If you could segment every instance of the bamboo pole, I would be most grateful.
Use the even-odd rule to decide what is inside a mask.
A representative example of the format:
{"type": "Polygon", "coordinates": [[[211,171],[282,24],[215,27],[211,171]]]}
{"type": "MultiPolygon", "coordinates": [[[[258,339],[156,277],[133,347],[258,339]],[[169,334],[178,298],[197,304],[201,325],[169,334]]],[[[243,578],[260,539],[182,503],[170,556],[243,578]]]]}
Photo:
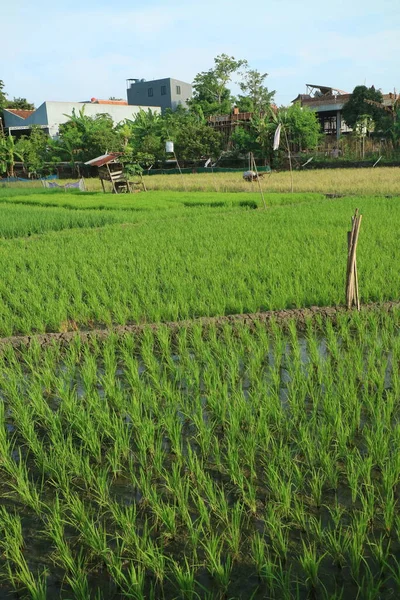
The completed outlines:
{"type": "Polygon", "coordinates": [[[140,173],[140,177],[142,186],[143,187],[143,191],[147,192],[147,187],[146,187],[142,173],[140,173]]]}
{"type": "Polygon", "coordinates": [[[292,194],[294,190],[293,185],[293,175],[292,166],[291,153],[288,139],[286,129],[284,126],[283,128],[285,136],[287,149],[288,155],[289,165],[290,169],[291,187],[291,192],[292,194]]]}
{"type": "Polygon", "coordinates": [[[259,189],[265,210],[267,208],[264,196],[262,189],[260,180],[256,164],[255,162],[253,153],[249,153],[251,154],[252,167],[253,168],[249,170],[254,170],[256,173],[257,180],[259,188],[259,189]]]}
{"type": "Polygon", "coordinates": [[[360,304],[357,269],[356,253],[360,227],[361,225],[362,215],[358,215],[358,209],[356,209],[354,217],[352,219],[352,228],[351,232],[348,232],[348,256],[346,284],[346,299],[347,307],[349,310],[354,303],[359,311],[360,309],[360,304]]]}
{"type": "Polygon", "coordinates": [[[185,189],[186,192],[187,190],[187,189],[184,177],[183,178],[183,173],[182,173],[180,165],[176,156],[175,151],[174,152],[174,157],[176,161],[181,177],[183,185],[183,186],[185,189]]]}

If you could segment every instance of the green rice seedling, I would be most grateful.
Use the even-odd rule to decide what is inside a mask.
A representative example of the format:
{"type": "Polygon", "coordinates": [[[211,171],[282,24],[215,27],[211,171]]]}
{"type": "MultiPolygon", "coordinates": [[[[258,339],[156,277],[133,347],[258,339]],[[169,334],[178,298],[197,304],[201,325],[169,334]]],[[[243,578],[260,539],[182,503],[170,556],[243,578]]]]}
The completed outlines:
{"type": "Polygon", "coordinates": [[[327,506],[328,511],[334,525],[334,529],[338,529],[341,525],[344,517],[346,513],[346,511],[345,507],[338,502],[337,498],[335,498],[335,503],[331,506],[327,506]]]}
{"type": "Polygon", "coordinates": [[[175,365],[172,357],[171,342],[171,338],[170,331],[166,326],[158,328],[156,335],[157,342],[160,348],[162,361],[163,365],[172,373],[176,372],[175,371],[175,365]]]}
{"type": "Polygon", "coordinates": [[[141,540],[138,557],[139,561],[143,564],[143,567],[153,574],[158,583],[162,584],[165,576],[167,566],[166,563],[166,557],[164,551],[163,545],[158,546],[156,542],[153,541],[151,537],[147,537],[145,545],[141,540]]]}
{"type": "Polygon", "coordinates": [[[256,469],[257,443],[257,439],[253,433],[255,428],[251,423],[252,417],[246,415],[243,419],[243,421],[248,423],[249,431],[244,434],[240,435],[240,442],[241,453],[247,469],[251,472],[249,474],[249,478],[252,482],[257,478],[256,469]]]}
{"type": "Polygon", "coordinates": [[[192,500],[199,516],[199,521],[201,525],[205,531],[211,531],[211,520],[209,511],[206,503],[202,497],[197,490],[192,494],[192,500]]]}
{"type": "Polygon", "coordinates": [[[400,475],[399,469],[400,465],[400,461],[398,460],[397,456],[394,456],[389,458],[391,459],[385,462],[382,466],[381,473],[383,493],[388,496],[394,490],[400,479],[399,475],[400,475]]]}
{"type": "Polygon", "coordinates": [[[368,542],[368,546],[370,547],[372,554],[379,568],[380,578],[381,578],[384,571],[387,567],[389,561],[391,541],[385,535],[380,535],[380,537],[373,542],[371,541],[368,542]]]}
{"type": "Polygon", "coordinates": [[[321,507],[323,492],[325,481],[325,475],[322,469],[318,469],[312,468],[309,472],[308,480],[312,499],[317,508],[321,507]]]}
{"type": "Polygon", "coordinates": [[[158,505],[159,499],[158,492],[154,485],[153,485],[151,472],[149,472],[140,467],[139,472],[137,477],[134,472],[130,471],[131,482],[138,491],[139,489],[142,495],[141,502],[142,506],[149,506],[153,507],[158,505]]]}
{"type": "Polygon", "coordinates": [[[265,542],[264,538],[259,532],[255,532],[251,539],[250,544],[251,549],[250,554],[251,559],[255,566],[258,577],[261,579],[263,578],[264,569],[268,553],[268,549],[265,542]]]}
{"type": "Polygon", "coordinates": [[[136,503],[121,506],[119,503],[114,500],[110,499],[108,506],[109,511],[115,523],[120,529],[123,532],[128,532],[132,531],[136,533],[137,515],[137,507],[136,503]]]}
{"type": "Polygon", "coordinates": [[[108,447],[105,458],[107,462],[108,467],[114,479],[115,479],[122,474],[124,469],[121,455],[121,451],[120,444],[116,443],[108,447]]]}
{"type": "Polygon", "coordinates": [[[333,564],[341,570],[346,564],[346,556],[348,552],[348,548],[350,543],[350,538],[347,532],[341,527],[336,526],[333,530],[324,530],[324,543],[331,558],[332,556],[333,564]]]}
{"type": "Polygon", "coordinates": [[[64,537],[64,523],[59,502],[57,501],[49,515],[47,526],[47,532],[55,547],[54,561],[58,564],[65,570],[65,580],[72,590],[76,599],[81,600],[89,598],[89,586],[87,578],[87,568],[86,559],[81,549],[74,559],[70,548],[64,537]]]}
{"type": "Polygon", "coordinates": [[[182,425],[180,421],[175,417],[177,416],[173,414],[169,414],[164,416],[164,424],[170,443],[171,447],[171,451],[179,462],[181,464],[183,460],[183,451],[182,442],[183,438],[182,433],[182,425]]]}
{"type": "Polygon", "coordinates": [[[189,504],[190,484],[186,476],[182,477],[181,472],[177,463],[172,463],[170,471],[164,470],[165,484],[166,489],[172,494],[177,506],[177,511],[181,519],[190,527],[192,522],[189,512],[189,504]]]}
{"type": "Polygon", "coordinates": [[[100,463],[102,454],[102,432],[99,432],[93,420],[87,418],[88,416],[84,407],[79,408],[76,405],[74,413],[73,429],[82,442],[83,446],[96,462],[100,463]]]}
{"type": "Polygon", "coordinates": [[[280,506],[284,514],[288,514],[291,507],[293,494],[292,487],[293,487],[291,478],[285,479],[275,464],[271,461],[266,467],[265,473],[267,478],[266,480],[274,499],[280,506]]]}
{"type": "Polygon", "coordinates": [[[39,461],[43,453],[43,447],[35,428],[35,414],[32,407],[27,404],[23,399],[22,395],[16,393],[10,400],[11,409],[17,417],[15,420],[16,426],[27,446],[33,453],[37,461],[39,461]]]}
{"type": "Polygon", "coordinates": [[[57,496],[56,501],[49,513],[46,527],[46,531],[55,546],[54,561],[62,567],[66,572],[65,579],[70,586],[74,593],[75,597],[82,600],[88,597],[89,591],[86,573],[86,566],[84,557],[82,551],[78,554],[76,561],[72,554],[71,549],[65,539],[64,532],[64,520],[60,503],[57,496]]]}
{"type": "Polygon", "coordinates": [[[44,507],[41,498],[41,489],[38,490],[35,484],[30,480],[28,467],[22,456],[21,449],[18,449],[18,458],[16,461],[12,460],[7,462],[8,472],[12,479],[9,484],[12,489],[16,492],[23,502],[39,515],[44,507]]]}
{"type": "Polygon", "coordinates": [[[292,566],[283,565],[280,561],[275,570],[275,582],[273,590],[274,597],[284,600],[299,600],[301,596],[298,582],[294,578],[292,572],[292,566]]]}
{"type": "Polygon", "coordinates": [[[82,378],[86,391],[86,392],[90,392],[94,390],[97,384],[98,380],[98,369],[97,358],[90,350],[88,346],[84,346],[83,355],[83,361],[80,367],[80,374],[82,378]]]}
{"type": "Polygon", "coordinates": [[[364,482],[363,488],[360,494],[360,499],[362,508],[362,512],[364,517],[367,521],[369,526],[373,525],[376,513],[375,510],[375,489],[373,485],[369,485],[364,482]]]}
{"type": "Polygon", "coordinates": [[[235,558],[239,556],[242,537],[242,532],[245,526],[245,515],[244,506],[237,501],[229,511],[229,516],[227,525],[224,531],[224,538],[233,558],[235,558]]]}
{"type": "Polygon", "coordinates": [[[397,520],[398,518],[396,514],[397,502],[395,498],[393,489],[381,500],[382,506],[383,520],[386,532],[389,534],[391,533],[395,519],[397,520]]]}
{"type": "Polygon", "coordinates": [[[153,419],[144,415],[140,422],[140,429],[137,425],[137,435],[135,435],[135,443],[137,451],[138,460],[143,467],[147,466],[148,455],[153,456],[155,455],[156,441],[156,426],[153,419]]]}
{"type": "MultiPolygon", "coordinates": [[[[120,539],[126,551],[136,558],[140,552],[141,547],[146,547],[150,534],[151,527],[150,527],[146,518],[143,524],[143,528],[139,529],[136,522],[136,513],[132,516],[128,510],[126,515],[120,513],[116,518],[116,524],[119,525],[119,529],[117,533],[117,539],[120,539]]],[[[113,516],[116,512],[115,508],[112,511],[113,516]]]]}
{"type": "Polygon", "coordinates": [[[181,564],[174,560],[172,560],[172,576],[180,598],[184,600],[192,600],[197,597],[196,588],[195,571],[194,567],[190,565],[186,555],[184,558],[184,564],[181,564]]]}
{"type": "Polygon", "coordinates": [[[307,513],[303,498],[295,496],[291,507],[289,515],[290,519],[296,527],[305,532],[307,528],[307,513]]]}
{"type": "Polygon", "coordinates": [[[157,504],[152,504],[152,510],[155,515],[157,519],[163,527],[163,536],[167,539],[172,539],[176,536],[178,527],[177,520],[177,511],[176,506],[158,500],[157,504]]]}
{"type": "Polygon", "coordinates": [[[110,551],[106,529],[102,523],[92,517],[88,512],[87,508],[77,494],[71,494],[66,500],[66,506],[71,514],[71,516],[66,515],[65,522],[74,527],[80,534],[86,545],[99,557],[104,558],[110,551]]]}
{"type": "Polygon", "coordinates": [[[322,522],[320,518],[317,518],[312,515],[308,515],[306,529],[310,537],[321,543],[323,542],[324,538],[324,531],[322,522]]]}
{"type": "Polygon", "coordinates": [[[356,461],[355,461],[353,456],[350,453],[348,456],[348,461],[346,469],[346,475],[348,480],[348,484],[351,491],[351,496],[353,504],[355,503],[360,493],[360,476],[361,478],[360,469],[360,464],[356,461]]]}
{"type": "Polygon", "coordinates": [[[6,428],[5,417],[5,405],[2,400],[0,403],[0,452],[1,460],[0,464],[3,469],[9,470],[13,468],[11,455],[12,453],[12,446],[8,437],[6,428]]]}
{"type": "Polygon", "coordinates": [[[242,489],[244,488],[244,476],[242,470],[240,466],[239,451],[239,447],[235,440],[231,441],[228,437],[227,444],[227,448],[225,466],[227,471],[233,484],[237,486],[242,489]]]}
{"type": "Polygon", "coordinates": [[[46,569],[37,574],[36,578],[30,569],[23,553],[24,546],[24,542],[22,533],[21,520],[19,516],[9,514],[4,507],[0,507],[0,529],[1,533],[0,542],[0,547],[6,562],[6,566],[8,578],[16,592],[20,592],[21,588],[26,590],[32,600],[45,600],[47,596],[47,573],[46,569]]]}
{"type": "Polygon", "coordinates": [[[247,478],[243,477],[242,481],[240,482],[239,486],[244,504],[250,512],[251,514],[255,515],[257,512],[257,488],[255,484],[247,478]]]}
{"type": "Polygon", "coordinates": [[[198,562],[198,552],[201,547],[200,542],[204,535],[206,535],[210,528],[207,529],[207,525],[203,526],[203,520],[199,517],[198,519],[194,520],[187,524],[188,545],[190,548],[193,555],[193,560],[198,562]]]}
{"type": "Polygon", "coordinates": [[[363,575],[360,582],[357,582],[360,597],[367,600],[379,600],[382,596],[382,589],[385,585],[385,580],[380,573],[380,576],[375,576],[372,572],[367,562],[365,560],[365,567],[363,575]]]}
{"type": "Polygon", "coordinates": [[[392,578],[394,583],[396,587],[397,594],[399,593],[400,587],[400,562],[395,555],[392,554],[391,557],[390,562],[388,562],[386,566],[391,578],[392,578]]]}
{"type": "Polygon", "coordinates": [[[366,426],[363,431],[363,436],[365,440],[368,452],[371,457],[374,464],[382,467],[387,457],[390,453],[389,451],[390,439],[390,433],[380,420],[378,420],[373,427],[366,426]]]}
{"type": "Polygon", "coordinates": [[[359,531],[358,521],[355,522],[355,527],[352,527],[350,541],[348,547],[348,551],[350,568],[351,574],[356,583],[359,579],[361,563],[364,561],[363,548],[365,539],[365,535],[364,531],[359,531]]]}
{"type": "Polygon", "coordinates": [[[271,505],[267,507],[267,513],[265,517],[265,526],[271,539],[271,543],[274,550],[281,560],[286,561],[289,548],[289,532],[287,526],[282,523],[277,513],[277,509],[271,505]]]}
{"type": "Polygon", "coordinates": [[[216,534],[212,534],[201,543],[205,552],[208,568],[212,577],[214,578],[220,589],[222,594],[225,594],[228,588],[233,565],[231,556],[227,554],[224,561],[222,556],[223,544],[221,537],[216,534]]]}
{"type": "Polygon", "coordinates": [[[274,598],[275,587],[279,580],[278,572],[283,566],[272,559],[270,554],[269,547],[266,543],[262,535],[257,532],[254,535],[251,540],[251,545],[250,556],[252,561],[255,565],[258,578],[266,584],[269,594],[274,598]]]}
{"type": "Polygon", "coordinates": [[[322,448],[320,454],[320,458],[321,468],[326,477],[326,482],[332,490],[337,490],[339,477],[338,466],[338,455],[335,448],[335,450],[324,451],[322,448]]]}
{"type": "Polygon", "coordinates": [[[204,494],[212,512],[218,519],[222,524],[227,525],[229,520],[229,513],[230,509],[224,488],[220,485],[216,484],[211,477],[208,476],[206,479],[206,486],[204,490],[204,494]]]}
{"type": "Polygon", "coordinates": [[[320,564],[326,554],[318,554],[316,547],[317,546],[306,544],[303,539],[302,546],[302,553],[299,558],[300,563],[306,576],[305,583],[309,590],[315,592],[319,586],[320,580],[318,575],[320,564]]]}

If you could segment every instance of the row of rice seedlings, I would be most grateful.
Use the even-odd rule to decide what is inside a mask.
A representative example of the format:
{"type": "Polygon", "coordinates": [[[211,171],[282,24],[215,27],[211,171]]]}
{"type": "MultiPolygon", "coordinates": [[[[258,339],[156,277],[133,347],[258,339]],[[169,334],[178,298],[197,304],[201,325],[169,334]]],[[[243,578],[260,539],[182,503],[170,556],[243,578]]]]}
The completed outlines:
{"type": "MultiPolygon", "coordinates": [[[[252,595],[257,589],[274,597],[299,597],[305,593],[340,597],[344,587],[362,595],[369,588],[387,593],[397,585],[398,484],[400,474],[398,412],[399,341],[397,315],[378,314],[339,319],[336,330],[324,322],[299,337],[295,329],[226,327],[221,330],[196,326],[173,337],[165,330],[146,332],[142,339],[112,336],[104,344],[75,342],[64,352],[57,346],[44,350],[34,345],[18,354],[10,349],[1,355],[0,471],[10,501],[21,503],[39,535],[51,545],[53,566],[45,557],[37,573],[29,568],[31,580],[17,563],[17,549],[4,553],[3,571],[10,584],[29,590],[30,580],[43,591],[47,573],[57,569],[63,573],[61,587],[80,598],[118,593],[125,597],[194,597],[198,595],[252,595]],[[100,576],[108,582],[103,590],[96,582],[100,576]]],[[[7,507],[3,516],[3,548],[13,515],[7,507]]]]}

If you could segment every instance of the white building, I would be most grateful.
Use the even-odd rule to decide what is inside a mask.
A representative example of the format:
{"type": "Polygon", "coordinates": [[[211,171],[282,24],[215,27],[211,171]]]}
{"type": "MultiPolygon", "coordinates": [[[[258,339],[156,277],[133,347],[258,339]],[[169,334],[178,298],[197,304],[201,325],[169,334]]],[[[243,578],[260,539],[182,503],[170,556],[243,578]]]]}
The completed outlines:
{"type": "Polygon", "coordinates": [[[92,117],[97,115],[106,113],[111,117],[115,125],[120,123],[128,119],[132,120],[141,110],[146,111],[150,110],[157,114],[161,114],[161,108],[157,106],[139,106],[129,105],[125,102],[121,101],[116,101],[98,100],[94,98],[89,102],[61,102],[47,101],[42,104],[34,111],[24,111],[4,109],[3,113],[4,127],[6,131],[12,135],[19,134],[29,130],[34,125],[39,126],[53,138],[57,138],[60,125],[68,121],[74,110],[76,115],[83,109],[86,116],[92,117]]]}

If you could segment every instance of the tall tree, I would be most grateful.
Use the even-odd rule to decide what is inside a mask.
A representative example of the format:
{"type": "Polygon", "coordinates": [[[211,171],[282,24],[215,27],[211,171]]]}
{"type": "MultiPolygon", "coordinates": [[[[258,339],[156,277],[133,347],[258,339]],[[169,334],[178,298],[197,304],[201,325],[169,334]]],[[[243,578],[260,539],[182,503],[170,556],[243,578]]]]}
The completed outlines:
{"type": "Polygon", "coordinates": [[[6,108],[14,109],[29,110],[34,110],[34,104],[27,101],[26,98],[16,98],[14,97],[12,101],[7,101],[6,104],[6,108]]]}
{"type": "Polygon", "coordinates": [[[247,64],[246,60],[237,60],[233,57],[225,54],[220,54],[214,60],[214,68],[196,75],[193,84],[193,97],[189,102],[190,108],[195,112],[201,112],[206,116],[217,114],[229,113],[232,109],[233,99],[230,91],[227,86],[231,80],[234,73],[247,64]]]}
{"type": "Polygon", "coordinates": [[[0,111],[4,108],[7,102],[7,97],[5,92],[4,91],[4,83],[1,79],[0,82],[0,111]]]}
{"type": "Polygon", "coordinates": [[[25,170],[32,174],[39,175],[43,173],[46,162],[50,162],[54,153],[51,149],[51,140],[38,125],[33,125],[28,136],[23,136],[16,142],[15,146],[24,164],[25,170]]]}
{"type": "Polygon", "coordinates": [[[342,112],[343,118],[349,127],[355,128],[356,124],[360,119],[361,116],[366,115],[371,116],[376,126],[378,127],[383,116],[382,111],[379,107],[365,101],[367,100],[378,103],[381,103],[383,99],[382,93],[373,86],[369,88],[364,85],[360,85],[355,87],[349,100],[344,106],[342,112]]]}
{"type": "Polygon", "coordinates": [[[89,160],[108,151],[118,151],[121,147],[121,138],[113,125],[112,118],[107,114],[99,114],[93,117],[86,116],[83,107],[78,114],[74,111],[69,117],[69,121],[60,126],[60,143],[59,148],[62,152],[63,142],[66,142],[65,147],[67,149],[68,159],[71,160],[71,151],[74,152],[76,162],[89,160]]]}
{"type": "Polygon", "coordinates": [[[275,90],[270,92],[264,84],[265,80],[268,75],[267,73],[261,74],[257,69],[246,69],[242,75],[243,79],[238,83],[243,95],[238,95],[238,107],[241,112],[252,112],[260,114],[266,111],[272,101],[275,94],[275,90]]]}
{"type": "Polygon", "coordinates": [[[318,144],[321,138],[321,132],[320,125],[316,113],[307,107],[302,107],[297,102],[288,107],[281,107],[278,112],[277,119],[284,127],[290,144],[301,150],[313,150],[318,144]]]}

